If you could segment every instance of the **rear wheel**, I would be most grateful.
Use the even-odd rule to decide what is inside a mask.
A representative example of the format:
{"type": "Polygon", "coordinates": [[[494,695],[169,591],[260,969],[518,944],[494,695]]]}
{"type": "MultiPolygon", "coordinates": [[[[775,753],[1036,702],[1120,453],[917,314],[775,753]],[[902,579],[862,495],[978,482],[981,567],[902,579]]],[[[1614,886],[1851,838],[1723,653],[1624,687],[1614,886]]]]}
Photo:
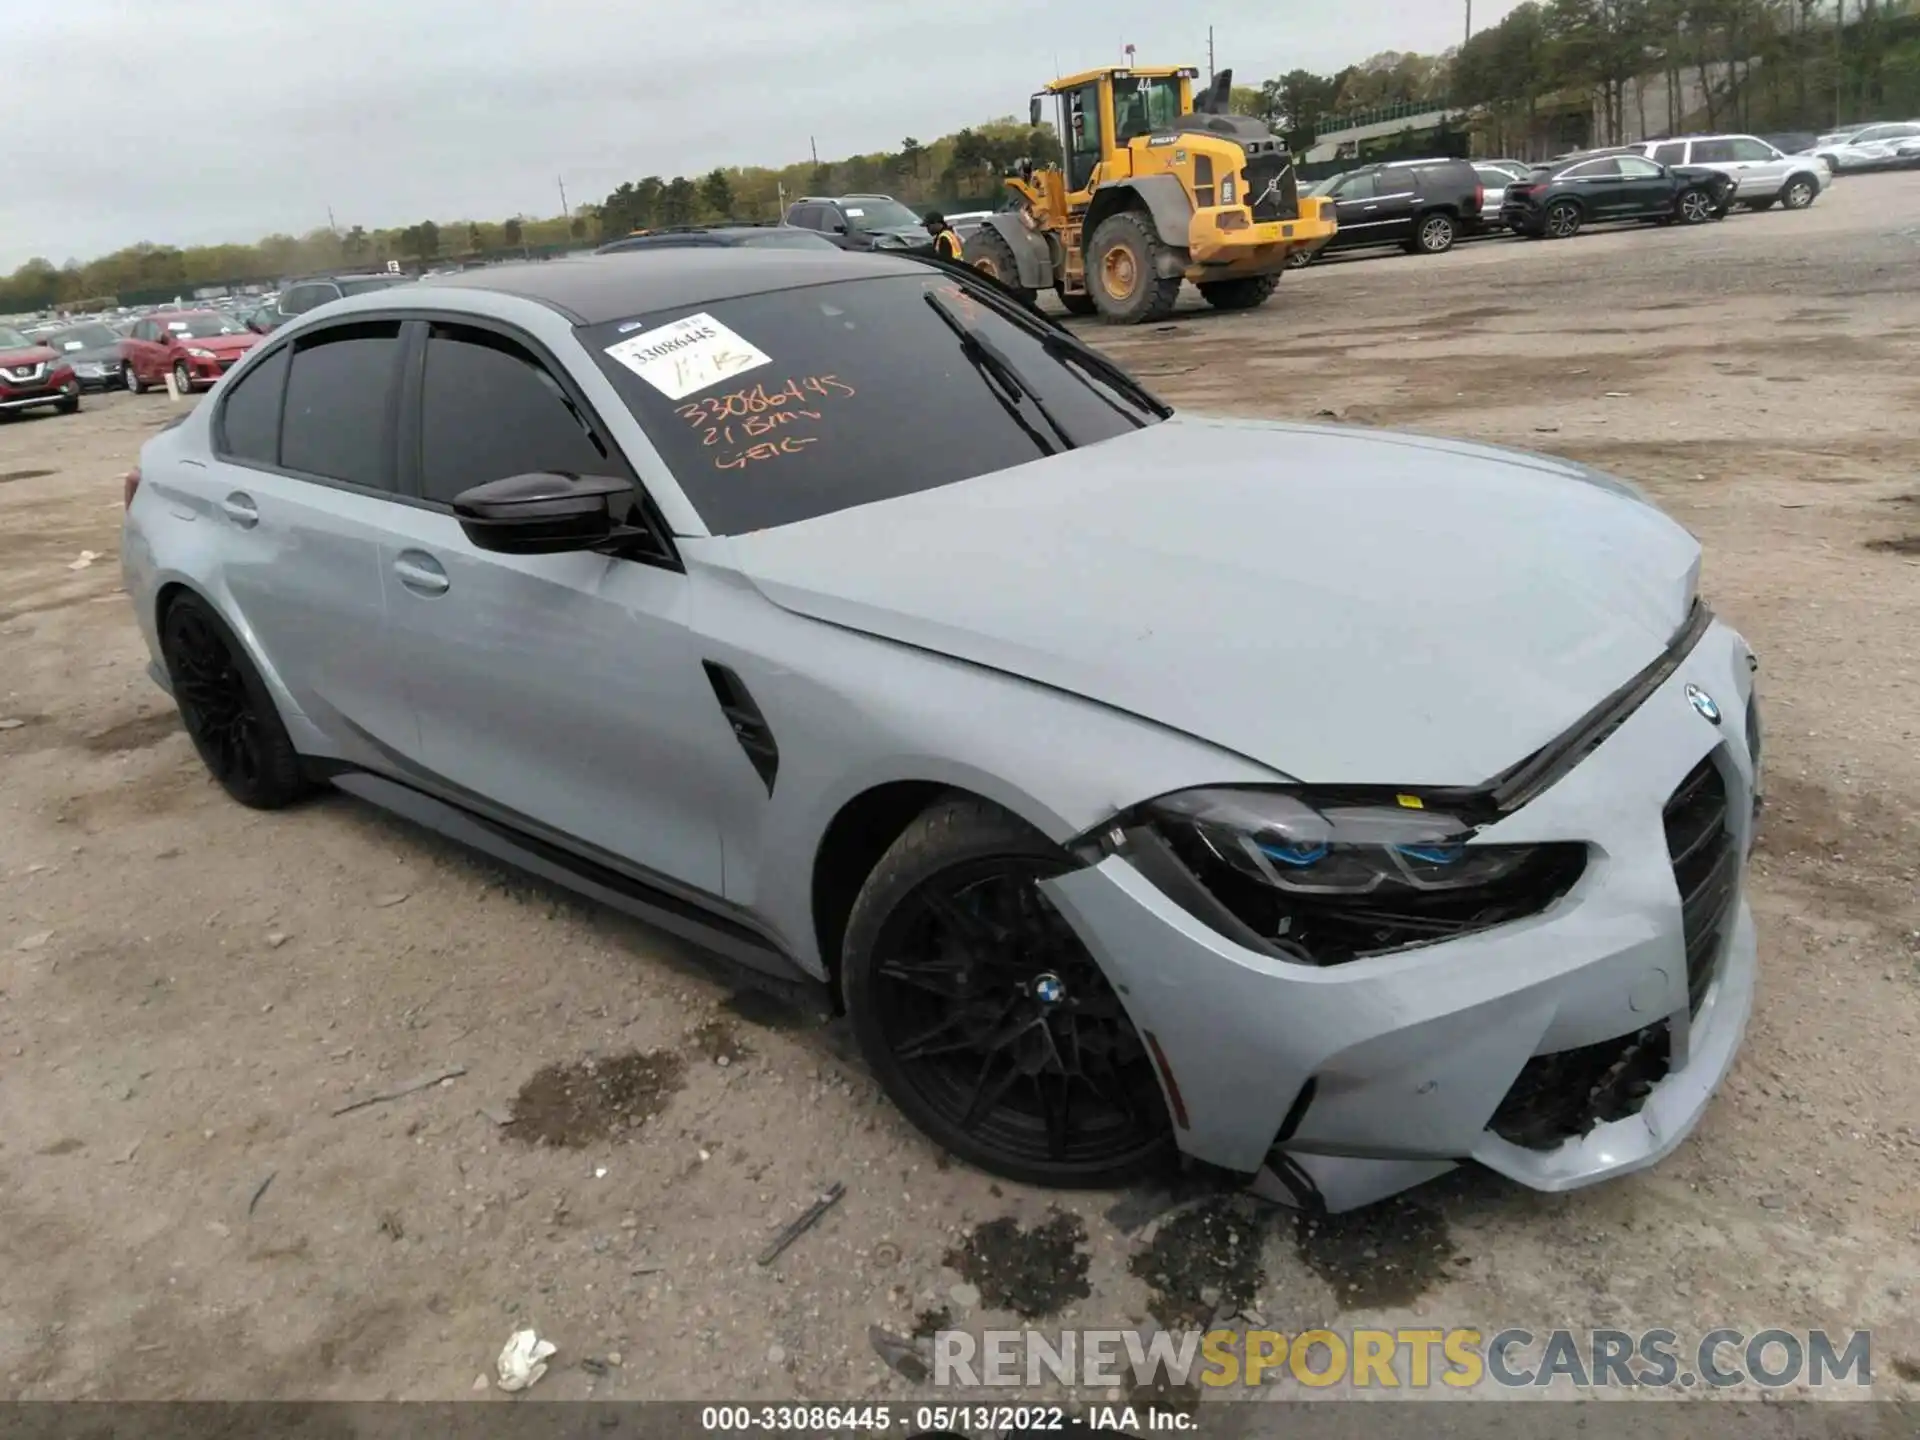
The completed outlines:
{"type": "Polygon", "coordinates": [[[963,262],[996,282],[1024,304],[1031,305],[1035,297],[1035,291],[1021,285],[1017,260],[1013,247],[999,231],[988,225],[983,225],[965,241],[962,253],[963,262]]]}
{"type": "Polygon", "coordinates": [[[1810,205],[1816,196],[1818,188],[1814,180],[1810,176],[1798,175],[1791,178],[1783,189],[1779,200],[1787,210],[1800,210],[1810,205]]]}
{"type": "Polygon", "coordinates": [[[1101,317],[1114,324],[1135,324],[1159,319],[1171,312],[1178,297],[1182,277],[1161,275],[1158,268],[1170,251],[1157,235],[1148,216],[1128,210],[1111,216],[1099,224],[1088,247],[1086,259],[1088,286],[1101,317]]]}
{"type": "Polygon", "coordinates": [[[1091,295],[1085,291],[1075,292],[1068,292],[1063,285],[1055,285],[1055,292],[1058,299],[1069,314],[1077,316],[1086,316],[1094,314],[1096,309],[1095,303],[1091,295]]]}
{"type": "Polygon", "coordinates": [[[191,594],[179,596],[168,608],[161,625],[161,653],[186,733],[212,776],[234,800],[256,809],[278,809],[301,797],[308,788],[291,741],[267,688],[231,630],[204,601],[191,594]]]}
{"type": "Polygon", "coordinates": [[[1172,1133],[1152,1062],[1117,995],[1080,939],[1037,887],[1069,866],[1057,847],[1018,819],[983,801],[955,796],[930,807],[897,839],[869,876],[852,910],[845,943],[842,982],[851,1027],[870,1068],[906,1117],[946,1150],[983,1169],[1027,1184],[1113,1187],[1160,1168],[1174,1155],[1172,1133]]]}
{"type": "Polygon", "coordinates": [[[1703,223],[1712,218],[1714,209],[1713,199],[1705,189],[1694,187],[1681,192],[1677,202],[1677,213],[1681,223],[1689,225],[1703,223]]]}
{"type": "Polygon", "coordinates": [[[1197,287],[1204,300],[1213,308],[1227,311],[1257,308],[1273,294],[1281,278],[1275,273],[1204,283],[1197,287]]]}
{"type": "Polygon", "coordinates": [[[1457,238],[1457,227],[1452,217],[1442,213],[1434,213],[1421,217],[1417,223],[1415,235],[1408,248],[1413,253],[1436,254],[1444,253],[1452,248],[1457,238]]]}
{"type": "Polygon", "coordinates": [[[1548,208],[1544,221],[1544,234],[1551,239],[1565,239],[1577,234],[1582,225],[1584,217],[1580,206],[1576,201],[1563,199],[1555,202],[1548,208]]]}

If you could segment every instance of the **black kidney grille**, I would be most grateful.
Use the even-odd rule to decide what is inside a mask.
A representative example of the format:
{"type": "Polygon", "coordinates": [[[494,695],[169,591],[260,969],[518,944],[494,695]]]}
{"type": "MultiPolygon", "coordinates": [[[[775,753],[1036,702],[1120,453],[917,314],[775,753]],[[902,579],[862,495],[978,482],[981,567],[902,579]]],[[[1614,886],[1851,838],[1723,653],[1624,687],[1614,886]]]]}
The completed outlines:
{"type": "Polygon", "coordinates": [[[1682,781],[1663,811],[1665,834],[1682,903],[1690,1009],[1696,1012],[1713,982],[1738,888],[1739,856],[1734,834],[1728,827],[1728,798],[1725,780],[1710,754],[1682,781]]]}
{"type": "Polygon", "coordinates": [[[1243,174],[1246,202],[1251,205],[1254,221],[1263,222],[1298,219],[1300,213],[1297,182],[1290,156],[1282,150],[1251,155],[1247,158],[1243,174]]]}

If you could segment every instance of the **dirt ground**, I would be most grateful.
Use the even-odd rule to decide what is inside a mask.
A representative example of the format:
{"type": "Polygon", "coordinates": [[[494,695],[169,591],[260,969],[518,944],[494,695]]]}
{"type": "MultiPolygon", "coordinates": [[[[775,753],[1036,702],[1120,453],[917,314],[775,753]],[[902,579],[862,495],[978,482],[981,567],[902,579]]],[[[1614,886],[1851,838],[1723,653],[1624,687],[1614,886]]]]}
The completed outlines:
{"type": "Polygon", "coordinates": [[[1430,430],[1571,455],[1637,480],[1705,542],[1705,595],[1760,651],[1770,746],[1770,799],[1754,879],[1763,983],[1745,1052],[1696,1136],[1651,1174],[1557,1198],[1462,1174],[1349,1220],[1314,1225],[1216,1196],[1154,1219],[1172,1197],[1033,1193],[945,1163],[881,1099],[835,1023],[747,990],[649,930],[488,865],[341,795],[273,816],[243,811],[213,789],[155,687],[116,581],[121,475],[172,407],[166,396],[90,398],[83,413],[0,425],[0,1397],[467,1397],[513,1329],[529,1324],[560,1347],[539,1395],[840,1400],[924,1393],[876,1357],[868,1326],[1129,1325],[1243,1307],[1286,1329],[1372,1324],[1872,1329],[1877,1394],[1920,1394],[1920,885],[1920,175],[1849,178],[1805,213],[1739,214],[1716,226],[1466,245],[1448,257],[1332,261],[1288,277],[1266,309],[1229,317],[1194,308],[1141,332],[1086,331],[1182,406],[1430,430]],[[768,1240],[835,1181],[845,1197],[771,1265],[756,1263],[768,1240]],[[400,1098],[342,1108],[459,1069],[400,1098]]]}

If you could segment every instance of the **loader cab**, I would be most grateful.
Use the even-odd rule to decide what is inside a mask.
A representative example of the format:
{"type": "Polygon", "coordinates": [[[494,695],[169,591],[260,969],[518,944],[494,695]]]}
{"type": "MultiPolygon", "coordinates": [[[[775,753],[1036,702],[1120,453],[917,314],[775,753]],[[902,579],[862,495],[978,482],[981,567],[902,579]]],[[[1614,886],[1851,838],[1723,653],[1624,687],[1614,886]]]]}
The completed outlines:
{"type": "Polygon", "coordinates": [[[1081,207],[1099,182],[1130,174],[1130,167],[1118,162],[1118,156],[1133,140],[1167,128],[1192,110],[1192,82],[1198,72],[1190,68],[1106,68],[1057,79],[1030,101],[1030,121],[1037,126],[1047,122],[1049,108],[1062,140],[1062,167],[1069,204],[1081,207]]]}

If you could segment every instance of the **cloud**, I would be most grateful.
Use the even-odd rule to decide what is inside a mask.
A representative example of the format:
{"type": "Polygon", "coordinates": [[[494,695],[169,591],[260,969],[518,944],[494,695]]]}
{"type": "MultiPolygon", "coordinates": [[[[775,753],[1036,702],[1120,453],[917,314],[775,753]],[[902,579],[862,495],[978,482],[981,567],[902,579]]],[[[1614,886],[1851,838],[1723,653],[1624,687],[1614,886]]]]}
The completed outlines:
{"type": "MultiPolygon", "coordinates": [[[[1205,64],[1206,23],[1215,24],[1218,61],[1252,83],[1295,66],[1329,71],[1383,49],[1437,50],[1458,42],[1463,12],[1448,0],[1408,6],[1397,0],[1217,0],[1210,16],[1155,0],[1115,0],[1097,9],[982,0],[970,7],[912,7],[893,0],[629,0],[68,0],[40,7],[14,3],[4,29],[9,74],[0,88],[0,272],[33,255],[85,258],[141,240],[185,244],[252,240],[269,231],[303,232],[325,223],[329,205],[342,226],[558,213],[561,179],[573,204],[600,198],[623,180],[806,158],[812,139],[823,158],[893,147],[908,133],[926,140],[981,119],[1023,112],[1027,95],[1053,74],[1116,60],[1129,41],[1144,61],[1205,64]]],[[[1512,0],[1482,0],[1478,21],[1492,24],[1512,0]]]]}

